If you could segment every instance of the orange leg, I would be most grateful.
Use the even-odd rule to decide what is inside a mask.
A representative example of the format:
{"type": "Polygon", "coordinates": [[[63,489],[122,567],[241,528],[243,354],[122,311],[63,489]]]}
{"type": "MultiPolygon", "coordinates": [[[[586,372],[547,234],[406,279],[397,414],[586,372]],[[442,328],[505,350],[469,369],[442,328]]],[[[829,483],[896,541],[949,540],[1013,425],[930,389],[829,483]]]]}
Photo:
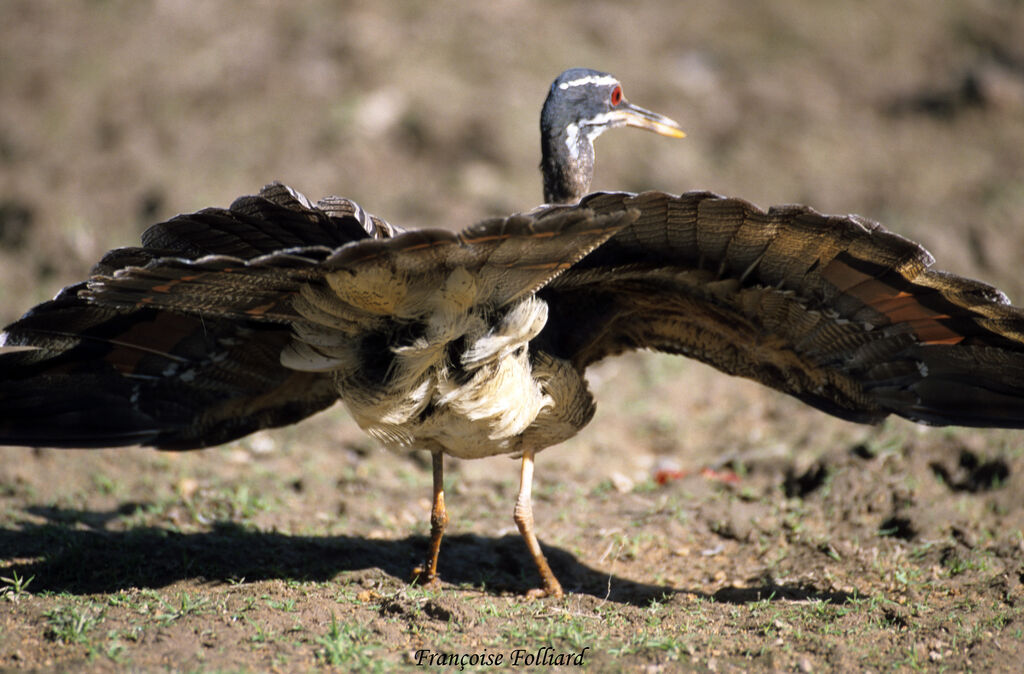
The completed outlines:
{"type": "Polygon", "coordinates": [[[431,514],[431,540],[427,560],[423,566],[413,570],[413,580],[424,586],[437,584],[437,564],[442,538],[448,522],[448,516],[446,510],[444,496],[443,463],[443,454],[439,452],[432,452],[433,491],[433,504],[431,514]]]}
{"type": "Polygon", "coordinates": [[[520,489],[514,510],[514,520],[536,564],[543,582],[543,587],[532,590],[526,596],[533,597],[552,597],[559,598],[564,595],[562,587],[550,568],[534,532],[534,523],[531,498],[534,460],[534,451],[524,451],[522,458],[521,479],[520,489]]]}

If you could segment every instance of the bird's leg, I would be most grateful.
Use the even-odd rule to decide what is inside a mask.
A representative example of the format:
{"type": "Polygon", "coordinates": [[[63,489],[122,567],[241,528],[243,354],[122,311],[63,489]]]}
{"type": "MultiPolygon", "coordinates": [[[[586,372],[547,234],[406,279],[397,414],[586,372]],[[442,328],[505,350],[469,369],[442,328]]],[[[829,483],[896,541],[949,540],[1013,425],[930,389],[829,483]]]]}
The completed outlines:
{"type": "Polygon", "coordinates": [[[548,564],[534,532],[534,523],[531,498],[534,462],[534,451],[524,451],[522,456],[521,479],[520,489],[514,509],[514,520],[536,564],[543,582],[543,587],[532,590],[526,594],[530,597],[553,597],[558,598],[564,595],[563,589],[548,564]]]}
{"type": "Polygon", "coordinates": [[[431,513],[431,537],[429,551],[425,564],[421,567],[414,569],[413,574],[414,581],[422,585],[433,585],[437,583],[437,564],[442,538],[448,522],[448,516],[446,510],[444,496],[443,455],[441,451],[432,452],[433,496],[433,503],[431,513]]]}

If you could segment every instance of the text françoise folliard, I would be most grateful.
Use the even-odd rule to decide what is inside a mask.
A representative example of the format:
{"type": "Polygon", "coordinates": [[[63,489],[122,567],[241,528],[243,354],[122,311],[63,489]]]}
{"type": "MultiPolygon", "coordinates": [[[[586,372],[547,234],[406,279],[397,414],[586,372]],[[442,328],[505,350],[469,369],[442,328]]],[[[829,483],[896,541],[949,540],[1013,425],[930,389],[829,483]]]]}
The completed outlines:
{"type": "Polygon", "coordinates": [[[433,651],[429,649],[420,649],[415,652],[414,658],[416,666],[458,667],[461,671],[467,666],[473,667],[486,666],[490,667],[511,666],[548,666],[571,665],[580,666],[585,664],[584,658],[589,646],[577,652],[558,652],[553,648],[545,646],[532,651],[525,649],[514,649],[508,653],[484,650],[471,653],[446,653],[433,651]]]}

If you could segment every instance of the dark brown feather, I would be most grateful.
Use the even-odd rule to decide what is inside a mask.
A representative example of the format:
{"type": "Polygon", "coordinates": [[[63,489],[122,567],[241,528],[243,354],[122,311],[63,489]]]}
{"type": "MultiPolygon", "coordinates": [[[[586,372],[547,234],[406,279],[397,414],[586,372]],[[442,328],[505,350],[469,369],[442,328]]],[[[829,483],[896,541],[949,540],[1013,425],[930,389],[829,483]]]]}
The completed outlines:
{"type": "Polygon", "coordinates": [[[587,196],[578,206],[602,213],[636,207],[640,218],[540,292],[551,308],[549,324],[539,341],[580,368],[627,349],[650,348],[692,356],[730,373],[752,378],[840,417],[873,422],[890,413],[933,424],[1024,427],[1024,314],[995,289],[983,283],[928,269],[934,260],[922,247],[858,216],[825,216],[803,206],[783,206],[764,211],[746,202],[703,192],[680,195],[607,193],[587,196]]]}
{"type": "Polygon", "coordinates": [[[55,300],[39,306],[7,329],[7,345],[35,347],[29,350],[0,354],[0,443],[42,446],[91,447],[143,444],[166,449],[188,449],[219,444],[262,428],[293,423],[336,402],[338,392],[328,376],[290,371],[280,365],[279,356],[291,333],[283,327],[144,309],[126,313],[84,302],[72,286],[55,300]]]}
{"type": "Polygon", "coordinates": [[[398,231],[346,199],[328,198],[315,207],[293,190],[274,184],[255,197],[242,197],[230,207],[180,216],[147,231],[143,247],[108,252],[90,282],[70,287],[7,328],[6,344],[34,349],[0,355],[0,442],[62,446],[97,446],[138,443],[173,449],[214,445],[261,428],[295,422],[338,399],[330,374],[294,371],[280,363],[297,330],[329,366],[347,339],[375,377],[387,377],[395,362],[391,348],[415,342],[437,301],[427,299],[448,283],[452,270],[465,269],[474,280],[470,302],[499,323],[507,307],[534,292],[549,305],[547,325],[530,344],[530,352],[570,362],[579,371],[609,355],[643,347],[695,357],[731,374],[752,378],[835,415],[859,421],[876,421],[891,413],[928,423],[1020,427],[1024,418],[1024,315],[992,286],[928,269],[933,258],[919,246],[857,216],[825,216],[800,205],[761,210],[744,201],[706,193],[597,193],[572,206],[546,206],[529,214],[484,222],[459,234],[428,229],[380,239],[398,231]]]}
{"type": "MultiPolygon", "coordinates": [[[[33,347],[0,355],[0,442],[41,446],[90,447],[144,444],[166,449],[188,449],[219,444],[263,428],[294,423],[336,402],[338,393],[330,376],[289,370],[280,364],[280,352],[291,339],[290,327],[253,320],[222,319],[213,314],[186,314],[144,307],[125,311],[90,303],[84,296],[85,282],[64,289],[54,300],[37,306],[5,330],[5,345],[33,347]]],[[[323,256],[332,249],[353,241],[388,235],[397,230],[346,199],[329,198],[314,208],[300,195],[284,185],[271,184],[257,196],[239,198],[229,209],[208,209],[155,225],[144,233],[142,248],[120,248],[105,254],[93,273],[107,276],[129,266],[143,266],[170,256],[182,261],[206,255],[233,255],[235,260],[250,259],[289,247],[307,247],[323,256]]],[[[163,282],[177,281],[173,274],[163,282]]]]}
{"type": "MultiPolygon", "coordinates": [[[[97,266],[98,276],[68,289],[6,328],[6,346],[33,346],[33,350],[0,354],[0,442],[60,446],[99,446],[145,444],[167,449],[183,449],[218,444],[264,427],[293,423],[335,402],[339,392],[330,375],[290,370],[280,360],[297,324],[339,330],[337,318],[313,311],[311,318],[296,311],[294,300],[303,291],[307,300],[321,292],[336,303],[346,275],[351,275],[349,301],[358,295],[367,271],[383,270],[384,275],[369,275],[388,295],[405,286],[408,295],[436,290],[452,268],[467,267],[476,276],[482,295],[474,301],[495,309],[534,291],[603,241],[631,217],[622,211],[595,221],[588,211],[495,219],[455,234],[441,230],[412,232],[384,242],[369,238],[398,231],[345,199],[331,198],[314,207],[288,188],[274,184],[257,196],[238,199],[230,209],[208,209],[154,226],[143,236],[146,247],[111,250],[97,266]]],[[[354,339],[383,328],[371,306],[346,304],[354,339]]],[[[404,334],[417,308],[414,301],[391,330],[404,334]]],[[[383,335],[369,340],[383,348],[386,362],[389,341],[383,335]]]]}

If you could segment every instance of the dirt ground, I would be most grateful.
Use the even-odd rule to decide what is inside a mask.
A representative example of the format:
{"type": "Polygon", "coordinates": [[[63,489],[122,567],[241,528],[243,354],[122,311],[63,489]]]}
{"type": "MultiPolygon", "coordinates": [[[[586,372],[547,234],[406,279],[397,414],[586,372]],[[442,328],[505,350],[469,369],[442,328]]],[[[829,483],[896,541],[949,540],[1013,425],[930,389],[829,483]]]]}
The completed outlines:
{"type": "MultiPolygon", "coordinates": [[[[362,435],[339,406],[302,423],[201,452],[0,448],[0,671],[268,671],[433,669],[527,669],[567,662],[599,671],[881,670],[1018,671],[1024,655],[1024,439],[1021,432],[927,428],[897,420],[873,428],[840,422],[792,400],[684,359],[637,353],[603,363],[590,373],[599,415],[578,437],[539,455],[534,500],[540,538],[568,597],[531,602],[522,595],[539,581],[511,519],[519,469],[507,458],[448,463],[449,527],[437,590],[409,586],[407,576],[425,552],[429,523],[430,461],[385,453],[362,435]]],[[[827,212],[858,212],[926,245],[945,270],[990,281],[1024,303],[1024,4],[1015,0],[922,1],[838,3],[786,0],[771,3],[541,2],[151,2],[6,0],[0,7],[0,318],[3,325],[85,273],[107,248],[135,243],[144,226],[183,211],[224,204],[277,178],[315,197],[338,193],[401,225],[462,227],[488,215],[529,209],[540,201],[537,114],[551,79],[567,66],[589,66],[616,73],[632,101],[676,118],[689,134],[682,142],[628,130],[599,140],[596,189],[708,189],[761,204],[803,202],[827,212]]]]}

